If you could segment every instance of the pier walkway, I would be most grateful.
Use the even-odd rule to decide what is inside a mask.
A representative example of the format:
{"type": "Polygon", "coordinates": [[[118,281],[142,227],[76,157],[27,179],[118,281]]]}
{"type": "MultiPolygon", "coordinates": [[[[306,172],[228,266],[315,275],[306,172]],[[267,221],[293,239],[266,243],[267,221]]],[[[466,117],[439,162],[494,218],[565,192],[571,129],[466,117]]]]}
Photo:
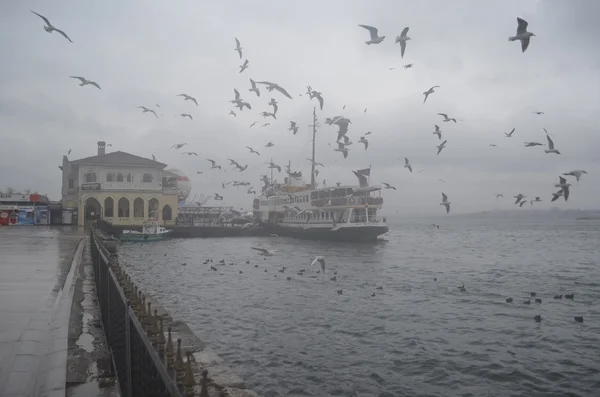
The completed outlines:
{"type": "Polygon", "coordinates": [[[4,397],[37,395],[54,396],[65,396],[65,388],[68,326],[73,292],[69,290],[73,276],[74,264],[81,255],[83,231],[75,227],[16,226],[12,227],[0,227],[0,395],[4,397]]]}

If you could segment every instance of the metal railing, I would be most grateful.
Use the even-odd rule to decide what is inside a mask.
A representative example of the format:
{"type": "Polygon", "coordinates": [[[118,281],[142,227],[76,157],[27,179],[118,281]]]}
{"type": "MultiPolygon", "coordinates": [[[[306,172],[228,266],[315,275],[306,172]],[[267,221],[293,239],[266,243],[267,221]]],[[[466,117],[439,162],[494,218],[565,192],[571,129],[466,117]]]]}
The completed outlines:
{"type": "MultiPolygon", "coordinates": [[[[113,249],[111,239],[103,242],[101,237],[93,227],[90,234],[92,256],[96,289],[101,315],[101,319],[117,377],[119,381],[122,395],[126,397],[193,397],[196,383],[192,369],[192,352],[185,352],[187,359],[184,363],[180,338],[175,348],[171,335],[171,327],[168,327],[166,338],[163,326],[163,318],[159,316],[156,309],[152,312],[151,302],[146,303],[146,297],[123,270],[113,249]]],[[[200,397],[208,397],[207,372],[205,369],[202,373],[200,397]]]]}

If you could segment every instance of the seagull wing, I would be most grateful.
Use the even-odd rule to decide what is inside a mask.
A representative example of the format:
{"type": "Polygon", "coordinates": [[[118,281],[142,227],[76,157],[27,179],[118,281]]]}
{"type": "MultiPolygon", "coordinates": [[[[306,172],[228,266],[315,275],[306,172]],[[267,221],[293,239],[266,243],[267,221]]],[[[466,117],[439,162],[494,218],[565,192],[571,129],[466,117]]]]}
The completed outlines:
{"type": "Polygon", "coordinates": [[[213,160],[209,159],[206,160],[209,161],[212,165],[213,166],[217,163],[213,160]]]}
{"type": "Polygon", "coordinates": [[[406,46],[406,41],[402,40],[401,42],[400,40],[401,52],[401,58],[403,58],[405,52],[406,46]]]}
{"type": "Polygon", "coordinates": [[[447,200],[447,195],[444,193],[442,193],[442,201],[443,203],[447,203],[448,199],[447,200]]]}
{"type": "Polygon", "coordinates": [[[524,53],[527,49],[530,43],[530,38],[525,38],[521,40],[521,42],[522,52],[524,53]]]}
{"type": "Polygon", "coordinates": [[[190,101],[191,99],[196,105],[197,107],[198,105],[197,100],[195,99],[196,98],[190,97],[190,101]]]}
{"type": "Polygon", "coordinates": [[[84,77],[76,76],[68,76],[71,78],[77,79],[81,81],[82,83],[86,82],[86,79],[84,77]]]}
{"type": "Polygon", "coordinates": [[[408,30],[409,32],[409,27],[405,27],[402,32],[401,35],[402,38],[406,38],[407,36],[408,30]]]}
{"type": "Polygon", "coordinates": [[[320,110],[324,109],[323,108],[324,101],[322,96],[320,95],[318,95],[317,98],[319,102],[320,106],[320,110]]]}
{"type": "Polygon", "coordinates": [[[44,20],[44,22],[48,25],[46,26],[52,27],[52,26],[48,19],[40,14],[37,13],[33,11],[30,11],[34,14],[38,16],[42,19],[44,20]]]}
{"type": "Polygon", "coordinates": [[[411,173],[413,171],[411,166],[410,165],[406,168],[408,168],[411,173]]]}
{"type": "Polygon", "coordinates": [[[515,129],[514,127],[508,135],[511,136],[512,136],[512,135],[515,131],[515,129]]]}
{"type": "Polygon", "coordinates": [[[292,99],[291,95],[283,88],[277,85],[273,88],[275,89],[290,99],[292,99]]]}
{"type": "Polygon", "coordinates": [[[256,84],[251,78],[250,81],[252,89],[256,89],[256,84]]]}
{"type": "Polygon", "coordinates": [[[520,18],[517,18],[518,25],[517,30],[517,35],[524,33],[527,31],[528,22],[520,18]]]}
{"type": "Polygon", "coordinates": [[[236,38],[235,37],[236,44],[236,48],[239,48],[240,46],[240,41],[236,38]]]}
{"type": "Polygon", "coordinates": [[[566,178],[560,177],[559,178],[560,184],[566,184],[567,180],[566,182],[566,178]]]}
{"type": "Polygon", "coordinates": [[[155,111],[150,109],[148,111],[154,114],[157,119],[158,117],[155,111]]]}
{"type": "Polygon", "coordinates": [[[446,120],[448,117],[448,115],[444,113],[439,113],[437,114],[445,118],[446,120]]]}
{"type": "Polygon", "coordinates": [[[95,82],[89,82],[89,84],[94,86],[101,90],[101,87],[95,82]]]}
{"type": "Polygon", "coordinates": [[[59,29],[57,29],[55,28],[54,30],[59,33],[64,37],[70,42],[73,43],[72,41],[65,32],[59,29]]]}
{"type": "Polygon", "coordinates": [[[239,101],[240,99],[240,94],[238,90],[234,88],[235,97],[235,101],[239,101]]]}
{"type": "Polygon", "coordinates": [[[435,130],[436,132],[440,132],[440,129],[438,125],[435,125],[435,130]]]}
{"type": "Polygon", "coordinates": [[[554,144],[552,140],[549,135],[546,135],[548,143],[549,148],[550,150],[554,150],[554,144]]]}
{"type": "Polygon", "coordinates": [[[378,37],[378,29],[371,26],[365,25],[357,25],[368,30],[369,31],[371,40],[377,39],[378,37]]]}
{"type": "Polygon", "coordinates": [[[405,157],[405,165],[409,165],[409,161],[407,157],[405,157]]]}

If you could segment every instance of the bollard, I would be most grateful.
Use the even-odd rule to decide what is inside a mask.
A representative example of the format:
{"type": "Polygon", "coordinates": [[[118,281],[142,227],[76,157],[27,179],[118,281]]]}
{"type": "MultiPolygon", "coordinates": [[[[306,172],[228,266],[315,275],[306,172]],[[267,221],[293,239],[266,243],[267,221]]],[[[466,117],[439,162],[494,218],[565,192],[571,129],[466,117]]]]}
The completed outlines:
{"type": "Polygon", "coordinates": [[[168,335],[165,352],[167,364],[167,368],[169,369],[173,369],[174,367],[174,351],[172,338],[171,331],[172,331],[170,325],[168,328],[168,335]]]}
{"type": "Polygon", "coordinates": [[[185,393],[186,397],[193,397],[194,391],[195,382],[193,374],[191,362],[192,362],[192,352],[189,351],[185,353],[187,358],[186,365],[184,381],[185,393]]]}
{"type": "Polygon", "coordinates": [[[163,319],[161,316],[159,319],[159,326],[157,343],[158,347],[158,351],[161,358],[164,357],[165,351],[165,341],[163,323],[163,319]]]}
{"type": "Polygon", "coordinates": [[[182,356],[181,347],[182,340],[179,337],[177,340],[177,349],[175,362],[176,380],[178,385],[183,385],[183,383],[185,375],[185,368],[182,356]]]}
{"type": "Polygon", "coordinates": [[[201,388],[200,397],[209,397],[208,388],[208,381],[207,374],[208,376],[208,372],[206,369],[202,371],[201,388]]]}

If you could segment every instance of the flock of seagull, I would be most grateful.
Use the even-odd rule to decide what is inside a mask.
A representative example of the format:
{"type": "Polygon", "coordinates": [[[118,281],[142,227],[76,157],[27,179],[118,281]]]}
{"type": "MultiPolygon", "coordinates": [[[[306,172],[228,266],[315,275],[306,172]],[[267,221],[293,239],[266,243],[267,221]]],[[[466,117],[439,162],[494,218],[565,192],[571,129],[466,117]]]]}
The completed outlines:
{"type": "MultiPolygon", "coordinates": [[[[352,141],[347,134],[351,120],[343,116],[337,116],[330,118],[326,118],[325,123],[330,126],[334,125],[338,127],[335,152],[340,152],[344,159],[348,157],[352,141]]],[[[250,87],[248,91],[260,99],[262,86],[269,93],[276,92],[288,99],[293,99],[289,92],[279,84],[268,81],[256,81],[249,77],[250,87]]],[[[570,194],[570,183],[562,176],[574,176],[578,182],[583,174],[588,174],[585,170],[576,169],[565,173],[559,177],[559,182],[553,186],[560,189],[552,194],[552,202],[563,196],[566,202],[570,194]]],[[[528,22],[518,17],[516,35],[508,37],[509,42],[520,41],[523,54],[528,49],[531,39],[535,34],[527,30],[528,22]]],[[[268,108],[259,114],[265,119],[277,120],[279,105],[277,99],[272,97],[267,104],[268,108]]],[[[365,43],[369,45],[377,45],[382,43],[386,36],[380,36],[378,29],[372,26],[360,24],[359,27],[366,29],[369,33],[369,39],[365,43]]],[[[234,98],[230,101],[238,111],[251,110],[252,106],[249,102],[243,99],[238,89],[233,88],[234,98]]],[[[404,58],[407,47],[407,42],[412,39],[408,36],[409,27],[405,27],[395,40],[395,44],[400,44],[400,57],[404,58]]],[[[31,10],[31,12],[41,18],[45,22],[44,30],[49,33],[57,32],[71,43],[71,38],[62,30],[57,28],[44,16],[31,10]]],[[[322,93],[308,85],[306,94],[310,100],[316,99],[320,110],[324,107],[324,98],[322,93]]],[[[548,154],[561,155],[547,131],[544,127],[548,148],[543,151],[548,154]]],[[[81,76],[68,76],[80,81],[80,87],[92,86],[102,90],[98,83],[81,76]]],[[[242,172],[249,168],[232,159],[228,159],[234,170],[242,172]]],[[[435,85],[423,92],[423,105],[439,86],[435,85]]],[[[198,106],[196,98],[185,93],[175,95],[183,98],[184,102],[190,102],[198,106]]],[[[457,119],[445,113],[438,113],[444,123],[452,122],[457,124],[457,119]]],[[[446,212],[450,213],[450,202],[446,194],[442,192],[442,200],[440,204],[446,208],[446,212]]],[[[240,59],[243,59],[243,48],[239,39],[235,38],[236,45],[234,51],[238,53],[240,59]]],[[[526,201],[526,197],[520,193],[515,196],[515,204],[522,207],[526,201]]],[[[295,121],[290,120],[288,129],[293,135],[297,134],[299,127],[295,121]]],[[[144,113],[150,113],[159,118],[157,111],[147,106],[137,106],[144,113]]],[[[369,143],[366,136],[372,133],[369,131],[357,140],[364,145],[364,150],[368,149],[369,143]]],[[[249,61],[247,57],[239,67],[239,74],[249,69],[249,61]]],[[[443,132],[437,123],[433,132],[441,142],[443,132]]],[[[446,148],[447,140],[443,140],[437,147],[437,156],[446,148]]],[[[251,184],[236,181],[222,183],[223,188],[229,184],[235,182],[234,186],[246,186],[251,184]]],[[[216,164],[215,160],[207,159],[213,169],[221,170],[222,166],[216,164]]],[[[539,142],[525,142],[525,147],[544,146],[539,142]]],[[[269,169],[276,169],[281,172],[282,167],[269,161],[269,169]]],[[[181,113],[176,116],[193,120],[193,116],[189,113],[181,113]]],[[[412,165],[406,156],[404,167],[412,172],[412,165]]],[[[513,138],[516,128],[513,128],[510,132],[504,133],[507,138],[513,138]]],[[[250,153],[260,156],[259,152],[250,146],[246,146],[250,153]]],[[[176,150],[181,149],[187,143],[181,143],[171,146],[176,150]]],[[[190,156],[199,156],[196,152],[187,151],[181,153],[190,156]]],[[[384,189],[397,189],[390,184],[383,182],[384,189]]],[[[542,200],[537,197],[528,201],[532,204],[542,200]]],[[[402,66],[407,70],[415,65],[411,63],[402,66]]],[[[250,187],[247,194],[255,194],[254,188],[250,187]]],[[[264,148],[269,148],[275,145],[269,141],[264,148]]],[[[535,115],[544,115],[544,111],[534,111],[535,115]]],[[[232,109],[229,113],[236,118],[237,113],[232,109]]],[[[270,127],[270,122],[265,122],[261,127],[270,127]]],[[[215,200],[223,199],[221,195],[215,194],[215,200]]],[[[256,121],[251,124],[250,128],[259,123],[256,121]]],[[[292,173],[291,169],[287,168],[286,173],[292,173]]],[[[505,197],[498,193],[496,198],[505,197]]],[[[495,143],[489,147],[499,147],[495,143]]],[[[157,110],[161,107],[156,104],[157,110]]],[[[153,160],[157,158],[152,154],[153,160]]],[[[322,163],[314,164],[323,166],[322,163]]],[[[314,173],[319,173],[317,168],[314,173]]],[[[204,173],[197,170],[198,174],[204,173]]]]}

